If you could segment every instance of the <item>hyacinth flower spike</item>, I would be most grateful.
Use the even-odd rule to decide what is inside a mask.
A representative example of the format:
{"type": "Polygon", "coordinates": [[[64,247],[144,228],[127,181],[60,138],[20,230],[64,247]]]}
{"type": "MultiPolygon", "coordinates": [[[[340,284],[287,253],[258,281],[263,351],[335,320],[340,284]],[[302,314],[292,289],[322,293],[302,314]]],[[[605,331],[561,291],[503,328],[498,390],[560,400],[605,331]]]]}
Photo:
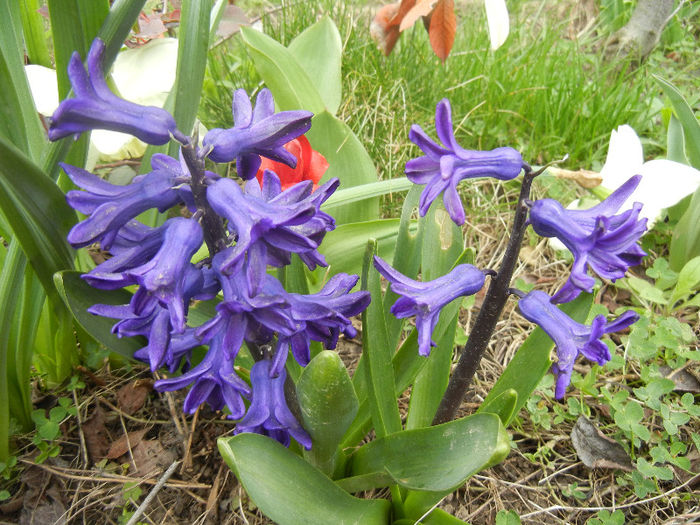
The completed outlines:
{"type": "Polygon", "coordinates": [[[290,443],[290,435],[306,449],[310,450],[312,445],[311,438],[302,427],[288,408],[284,392],[284,385],[286,377],[286,371],[282,368],[279,375],[272,377],[270,372],[272,361],[265,359],[255,363],[252,367],[250,375],[253,391],[251,404],[245,416],[236,426],[234,433],[252,432],[270,436],[287,447],[290,443]]]}
{"type": "Polygon", "coordinates": [[[609,361],[611,357],[607,345],[599,340],[604,334],[616,332],[629,326],[638,320],[639,316],[634,311],[627,311],[611,322],[607,322],[603,315],[596,316],[591,325],[584,325],[573,320],[552,303],[549,296],[544,292],[535,290],[522,297],[518,303],[519,310],[524,317],[530,321],[539,325],[555,343],[558,360],[551,368],[556,377],[555,397],[559,399],[563,397],[570,382],[576,357],[580,354],[602,366],[609,361]]]}
{"type": "Polygon", "coordinates": [[[234,93],[233,104],[234,127],[226,129],[216,128],[209,131],[205,136],[203,142],[204,150],[212,161],[221,163],[230,162],[235,159],[237,172],[242,179],[249,180],[255,176],[261,164],[261,156],[283,163],[291,167],[296,167],[297,160],[294,155],[285,149],[284,145],[310,130],[312,113],[300,110],[274,113],[274,102],[271,92],[265,88],[259,92],[254,110],[244,89],[239,89],[234,93]]]}
{"type": "Polygon", "coordinates": [[[574,262],[570,276],[561,290],[552,297],[552,302],[559,303],[571,301],[583,291],[592,291],[595,281],[587,272],[588,266],[601,277],[613,281],[623,277],[628,268],[639,264],[646,254],[636,243],[646,230],[647,219],[638,219],[643,204],[637,203],[630,209],[618,215],[615,214],[640,182],[641,176],[633,176],[600,204],[587,210],[567,210],[558,202],[552,199],[544,199],[529,203],[531,207],[529,221],[536,233],[546,237],[557,237],[574,255],[574,262]]]}
{"type": "Polygon", "coordinates": [[[127,101],[115,95],[108,87],[102,70],[105,44],[99,37],[93,41],[87,57],[87,73],[77,51],[73,54],[69,62],[68,73],[75,98],[63,100],[51,118],[48,134],[50,140],[54,141],[64,137],[95,129],[102,129],[121,132],[130,134],[149,144],[158,145],[166,144],[172,137],[184,144],[188,142],[188,138],[178,130],[174,118],[166,110],[153,106],[144,106],[127,101]]]}
{"type": "Polygon", "coordinates": [[[379,257],[375,256],[374,261],[375,268],[391,283],[391,290],[401,296],[391,308],[390,312],[400,319],[416,315],[416,327],[418,332],[419,354],[423,356],[428,356],[434,343],[431,338],[434,329],[439,319],[441,309],[456,298],[475,294],[483,287],[485,280],[485,273],[472,265],[467,264],[459,265],[447,274],[434,280],[426,282],[420,282],[409,278],[394,269],[379,257]]]}
{"type": "Polygon", "coordinates": [[[445,207],[453,221],[459,225],[463,225],[466,217],[457,189],[458,182],[468,178],[491,177],[501,180],[509,180],[515,178],[526,165],[518,151],[509,147],[503,147],[488,151],[478,151],[466,150],[457,144],[453,130],[449,99],[443,99],[437,104],[435,122],[437,135],[443,145],[434,142],[418,125],[412,125],[408,138],[417,145],[426,155],[407,161],[405,170],[406,175],[413,183],[426,186],[420,197],[419,208],[421,216],[425,215],[435,199],[442,193],[445,207]]]}

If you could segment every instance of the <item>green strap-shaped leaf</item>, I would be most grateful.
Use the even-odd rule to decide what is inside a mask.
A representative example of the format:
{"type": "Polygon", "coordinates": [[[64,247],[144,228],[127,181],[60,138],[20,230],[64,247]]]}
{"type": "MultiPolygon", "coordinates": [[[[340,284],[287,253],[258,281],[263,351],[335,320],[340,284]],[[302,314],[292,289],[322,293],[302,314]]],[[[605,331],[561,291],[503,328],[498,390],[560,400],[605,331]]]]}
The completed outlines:
{"type": "Polygon", "coordinates": [[[393,349],[389,347],[382,303],[382,293],[379,272],[374,268],[373,257],[376,252],[376,240],[370,240],[367,245],[362,274],[362,289],[371,292],[371,303],[362,315],[362,332],[363,350],[362,363],[357,373],[364,373],[365,377],[371,414],[376,434],[381,437],[401,430],[401,420],[396,399],[393,367],[392,363],[393,349]]]}
{"type": "MultiPolygon", "coordinates": [[[[515,390],[517,398],[512,410],[510,418],[504,424],[509,423],[522,407],[541,379],[551,366],[550,353],[554,345],[551,338],[538,326],[528,337],[517,352],[487,396],[478,412],[501,412],[501,402],[497,402],[498,398],[506,391],[515,390]]],[[[584,323],[590,311],[593,300],[592,294],[582,293],[577,299],[561,306],[560,309],[576,321],[584,323]]]]}
{"type": "MultiPolygon", "coordinates": [[[[306,135],[315,150],[319,151],[329,163],[329,167],[321,181],[324,182],[336,177],[340,180],[340,189],[345,189],[360,185],[376,182],[377,178],[377,171],[367,152],[355,134],[345,123],[325,110],[313,116],[311,129],[306,135]]],[[[377,219],[379,215],[379,201],[377,197],[335,207],[332,212],[337,224],[342,224],[377,219]]]]}
{"type": "Polygon", "coordinates": [[[697,169],[700,169],[700,123],[695,116],[691,107],[675,86],[666,80],[658,76],[654,75],[654,77],[666,95],[670,100],[673,108],[683,128],[685,140],[685,150],[687,158],[692,166],[697,169]]]}
{"type": "MultiPolygon", "coordinates": [[[[210,31],[210,21],[212,5],[212,0],[187,0],[182,3],[181,23],[178,38],[179,42],[178,47],[177,70],[176,81],[173,87],[174,99],[173,113],[179,129],[187,135],[191,134],[197,114],[207,60],[207,55],[210,31]]],[[[172,141],[169,146],[169,154],[176,157],[180,145],[172,141]]]]}
{"type": "Polygon", "coordinates": [[[359,404],[358,400],[344,364],[335,352],[326,350],[315,356],[304,369],[297,383],[297,396],[303,419],[303,425],[312,438],[312,449],[304,452],[304,456],[313,465],[330,477],[334,472],[338,455],[338,447],[344,434],[356,415],[359,404]]]}
{"type": "Polygon", "coordinates": [[[42,171],[24,155],[12,145],[0,137],[0,206],[23,250],[49,296],[60,302],[53,284],[53,274],[57,271],[71,268],[73,263],[72,251],[65,240],[68,232],[74,221],[75,215],[66,202],[64,196],[53,181],[46,177],[42,171]]]}
{"type": "Polygon", "coordinates": [[[289,44],[288,49],[291,54],[298,62],[307,74],[309,78],[314,80],[315,87],[329,113],[336,114],[341,102],[341,74],[342,44],[339,32],[333,21],[326,15],[300,34],[289,44]]]}
{"type": "Polygon", "coordinates": [[[320,113],[326,109],[321,96],[307,73],[288,49],[270,37],[244,25],[241,29],[241,35],[258,72],[274,95],[275,101],[280,110],[286,110],[305,109],[316,114],[320,113]]]}
{"type": "Polygon", "coordinates": [[[51,60],[48,49],[42,15],[38,12],[42,3],[37,0],[21,0],[19,3],[21,11],[22,24],[25,43],[27,49],[27,53],[30,63],[44,66],[45,67],[52,67],[51,60]]]}
{"type": "Polygon", "coordinates": [[[321,207],[322,210],[332,214],[336,207],[392,193],[402,192],[415,187],[419,190],[420,188],[416,186],[405,177],[397,178],[368,183],[337,190],[321,207]]]}
{"type": "Polygon", "coordinates": [[[128,304],[131,298],[131,294],[124,290],[105,291],[93,288],[80,278],[80,273],[75,271],[63,271],[55,274],[55,283],[61,297],[79,325],[84,330],[92,337],[110,350],[126,357],[131,358],[134,352],[145,345],[145,339],[141,337],[129,337],[119,338],[110,331],[116,320],[90,314],[87,309],[96,304],[108,304],[115,305],[128,304]]]}
{"type": "Polygon", "coordinates": [[[23,43],[20,10],[18,3],[13,1],[0,2],[0,87],[0,136],[15,145],[19,150],[33,158],[40,153],[44,140],[44,133],[35,108],[23,66],[23,43]]]}
{"type": "Polygon", "coordinates": [[[218,443],[219,451],[228,465],[233,470],[248,494],[265,515],[280,525],[336,524],[341,525],[385,525],[389,523],[390,503],[383,499],[358,499],[345,492],[322,473],[275,441],[265,436],[244,433],[230,438],[219,438],[218,443]]]}
{"type": "Polygon", "coordinates": [[[439,425],[399,432],[378,439],[360,447],[351,457],[349,467],[352,477],[336,481],[339,486],[353,491],[377,488],[386,484],[371,486],[364,484],[359,477],[363,477],[365,482],[371,481],[370,475],[387,475],[392,482],[409,489],[433,492],[449,491],[462,484],[468,477],[484,468],[498,463],[506,457],[510,449],[508,436],[498,417],[492,414],[478,414],[439,425]]]}
{"type": "Polygon", "coordinates": [[[700,188],[697,189],[691,199],[687,209],[682,216],[675,227],[671,238],[669,260],[671,268],[675,271],[680,271],[686,263],[696,256],[700,255],[700,188]]]}

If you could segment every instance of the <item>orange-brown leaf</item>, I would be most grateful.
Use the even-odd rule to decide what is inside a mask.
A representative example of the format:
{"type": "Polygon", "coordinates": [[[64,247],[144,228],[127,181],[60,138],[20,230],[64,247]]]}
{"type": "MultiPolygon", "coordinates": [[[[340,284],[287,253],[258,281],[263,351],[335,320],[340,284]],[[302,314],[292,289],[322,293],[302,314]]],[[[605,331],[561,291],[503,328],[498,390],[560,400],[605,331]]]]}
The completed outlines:
{"type": "Polygon", "coordinates": [[[379,9],[370,25],[370,35],[377,44],[380,49],[388,56],[395,45],[399,35],[398,24],[393,22],[400,9],[398,2],[386,5],[379,9]]]}
{"type": "Polygon", "coordinates": [[[391,21],[392,24],[398,26],[409,11],[415,6],[416,0],[402,0],[399,7],[398,11],[395,16],[391,21]]]}
{"type": "Polygon", "coordinates": [[[429,15],[438,1],[439,0],[419,0],[406,14],[400,22],[399,30],[403,31],[409,28],[421,17],[429,15]]]}
{"type": "Polygon", "coordinates": [[[452,48],[454,42],[456,31],[456,18],[454,10],[454,0],[439,0],[435,6],[431,16],[429,35],[430,42],[433,50],[440,60],[444,63],[452,48]]]}

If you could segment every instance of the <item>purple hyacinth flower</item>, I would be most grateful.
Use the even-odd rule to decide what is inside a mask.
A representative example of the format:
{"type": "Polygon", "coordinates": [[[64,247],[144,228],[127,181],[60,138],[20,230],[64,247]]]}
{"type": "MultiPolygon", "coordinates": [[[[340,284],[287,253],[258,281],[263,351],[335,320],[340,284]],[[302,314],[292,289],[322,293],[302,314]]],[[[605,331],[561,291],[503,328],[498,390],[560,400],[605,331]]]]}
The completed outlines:
{"type": "Polygon", "coordinates": [[[398,319],[416,316],[416,327],[418,331],[419,355],[428,356],[434,343],[431,338],[434,329],[439,319],[441,309],[456,298],[475,294],[483,287],[485,280],[484,272],[469,264],[458,265],[447,274],[434,280],[426,282],[420,282],[409,278],[394,269],[379,257],[375,256],[374,261],[375,268],[390,282],[392,291],[401,296],[390,309],[391,313],[398,319]]]}
{"type": "Polygon", "coordinates": [[[226,129],[212,129],[204,136],[203,143],[205,150],[210,150],[208,156],[213,162],[223,163],[235,160],[238,174],[243,180],[249,180],[254,177],[261,163],[260,155],[296,168],[297,159],[282,146],[310,130],[312,113],[305,111],[285,111],[275,114],[274,109],[274,102],[271,92],[266,88],[261,90],[256,99],[254,110],[244,89],[240,89],[235,92],[233,98],[234,127],[226,129]]]}
{"type": "Polygon", "coordinates": [[[445,98],[438,103],[435,116],[436,131],[442,145],[435,142],[417,125],[412,125],[409,137],[426,155],[407,161],[405,169],[406,175],[413,183],[426,186],[420,197],[419,208],[421,216],[425,215],[435,199],[442,193],[445,207],[453,221],[460,226],[465,223],[465,213],[457,189],[458,184],[462,179],[481,177],[491,177],[503,180],[514,179],[525,165],[519,152],[509,147],[503,147],[488,151],[480,151],[466,150],[457,144],[453,130],[449,100],[445,98]]]}
{"type": "Polygon", "coordinates": [[[181,202],[178,186],[190,181],[183,177],[178,177],[167,171],[157,169],[148,174],[136,178],[132,183],[123,186],[111,184],[85,170],[61,163],[62,168],[75,184],[87,191],[70,190],[66,196],[67,203],[75,209],[90,216],[73,227],[66,238],[75,249],[100,241],[102,249],[109,250],[120,229],[135,217],[148,209],[155,208],[163,212],[181,202]]]}
{"type": "Polygon", "coordinates": [[[128,133],[149,144],[158,145],[166,144],[173,137],[183,144],[188,142],[188,138],[178,130],[174,118],[164,109],[152,106],[143,106],[125,100],[115,95],[108,87],[102,69],[102,62],[105,46],[101,39],[94,39],[87,57],[87,73],[82,63],[79,55],[76,51],[69,60],[68,73],[75,98],[63,100],[51,118],[48,134],[50,140],[54,141],[64,137],[95,129],[102,129],[128,133]]]}
{"type": "Polygon", "coordinates": [[[518,306],[523,316],[530,321],[539,325],[550,337],[555,342],[558,361],[551,368],[556,377],[555,397],[558,399],[563,397],[570,381],[575,361],[579,353],[602,366],[609,361],[611,357],[607,345],[599,340],[604,334],[616,332],[629,326],[638,320],[639,316],[634,311],[628,311],[619,316],[615,321],[607,322],[603,315],[596,316],[591,325],[584,325],[573,320],[550,301],[550,296],[541,291],[533,291],[518,301],[518,306]]]}
{"type": "Polygon", "coordinates": [[[290,435],[306,449],[310,450],[312,445],[311,438],[302,427],[288,408],[284,393],[284,385],[286,377],[286,372],[283,368],[278,376],[271,377],[270,370],[273,363],[269,360],[262,360],[253,365],[250,375],[253,391],[251,404],[245,416],[236,426],[234,433],[252,432],[269,436],[286,446],[290,445],[290,435]]]}
{"type": "Polygon", "coordinates": [[[332,277],[318,293],[305,295],[286,292],[279,281],[271,277],[266,282],[262,294],[278,294],[285,297],[290,306],[290,314],[297,326],[293,334],[287,337],[280,335],[271,373],[276,375],[284,365],[290,346],[294,357],[301,366],[306,366],[310,359],[310,344],[311,340],[323,343],[326,349],[334,349],[341,333],[351,338],[356,336],[357,332],[353,326],[350,317],[357,315],[367,308],[371,300],[369,292],[361,291],[349,293],[357,282],[358,276],[341,273],[332,277]]]}
{"type": "Polygon", "coordinates": [[[167,221],[162,245],[156,254],[147,263],[125,272],[127,277],[134,278],[141,287],[137,293],[145,291],[159,300],[170,312],[170,319],[175,333],[182,333],[185,328],[184,284],[186,272],[192,267],[191,258],[203,243],[203,235],[201,227],[196,220],[183,218],[174,218],[167,221]]]}
{"type": "Polygon", "coordinates": [[[159,391],[172,391],[182,389],[191,384],[192,386],[185,399],[183,409],[185,413],[193,414],[201,404],[206,402],[215,410],[221,410],[226,406],[231,413],[228,417],[232,419],[240,419],[245,412],[245,406],[241,396],[250,397],[250,387],[236,373],[234,369],[235,355],[231,356],[229,352],[224,348],[223,336],[219,335],[209,341],[209,349],[203,360],[193,368],[180,376],[156,381],[154,388],[159,391]]]}
{"type": "MultiPolygon", "coordinates": [[[[207,188],[207,198],[214,211],[227,219],[229,230],[237,235],[236,246],[221,252],[221,271],[230,274],[238,273],[246,259],[251,262],[248,266],[248,281],[250,293],[254,294],[264,279],[266,265],[280,266],[289,264],[291,253],[314,254],[318,246],[319,238],[315,226],[308,231],[299,227],[318,217],[318,197],[310,196],[311,181],[300,183],[268,201],[251,193],[243,192],[232,179],[221,179],[207,188]]],[[[326,194],[332,192],[337,185],[337,178],[317,190],[321,198],[326,194]]],[[[257,185],[257,181],[250,181],[253,186],[257,185]]]]}
{"type": "Polygon", "coordinates": [[[542,199],[532,203],[529,220],[537,234],[547,237],[557,237],[574,255],[574,262],[570,276],[561,290],[552,297],[552,301],[556,303],[568,302],[578,296],[582,290],[591,292],[596,280],[587,274],[588,266],[601,277],[613,281],[623,277],[628,268],[640,264],[646,253],[638,246],[637,241],[645,233],[647,219],[638,219],[642,204],[636,202],[632,208],[618,215],[614,215],[641,181],[641,176],[633,176],[601,203],[587,210],[565,210],[560,203],[552,199],[542,199]]]}

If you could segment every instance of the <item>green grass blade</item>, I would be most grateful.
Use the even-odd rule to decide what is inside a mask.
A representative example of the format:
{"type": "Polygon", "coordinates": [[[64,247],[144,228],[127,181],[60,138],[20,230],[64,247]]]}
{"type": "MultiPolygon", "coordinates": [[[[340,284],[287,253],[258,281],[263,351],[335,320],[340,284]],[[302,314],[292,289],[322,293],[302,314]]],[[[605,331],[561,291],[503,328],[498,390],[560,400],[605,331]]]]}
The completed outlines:
{"type": "Polygon", "coordinates": [[[21,0],[20,3],[23,32],[28,56],[30,63],[41,65],[45,67],[52,67],[51,59],[49,54],[42,16],[39,12],[41,4],[38,0],[21,0]]]}

